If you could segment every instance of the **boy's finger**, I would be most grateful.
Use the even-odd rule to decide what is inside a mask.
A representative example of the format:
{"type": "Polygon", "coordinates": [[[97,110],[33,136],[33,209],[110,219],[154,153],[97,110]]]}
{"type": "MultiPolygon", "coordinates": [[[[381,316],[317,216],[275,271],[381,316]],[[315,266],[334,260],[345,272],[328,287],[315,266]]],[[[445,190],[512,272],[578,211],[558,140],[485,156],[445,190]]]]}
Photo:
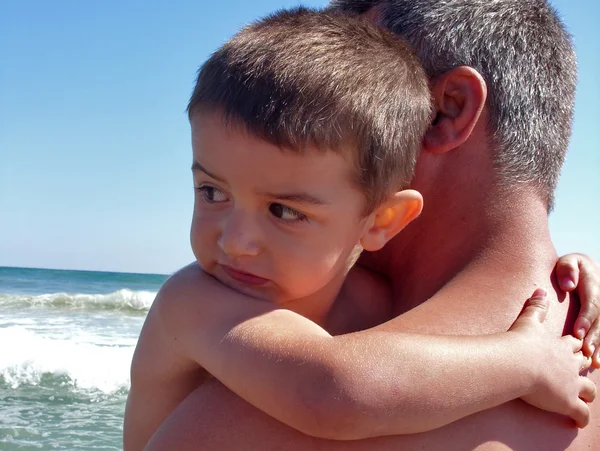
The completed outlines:
{"type": "Polygon", "coordinates": [[[579,398],[576,402],[570,415],[576,423],[579,428],[585,428],[589,424],[590,416],[590,412],[588,404],[584,401],[579,398]]]}
{"type": "Polygon", "coordinates": [[[578,288],[578,293],[581,305],[581,309],[575,322],[574,329],[575,336],[579,338],[584,338],[589,332],[592,325],[600,316],[600,293],[597,287],[592,280],[582,275],[581,280],[581,284],[578,288]]]}
{"type": "Polygon", "coordinates": [[[579,351],[581,351],[583,342],[580,340],[570,335],[566,335],[560,338],[566,345],[570,346],[573,352],[576,353],[579,351]]]}
{"type": "Polygon", "coordinates": [[[594,355],[595,351],[600,345],[600,321],[598,318],[590,328],[585,338],[583,347],[583,351],[586,355],[590,356],[594,355]]]}
{"type": "Polygon", "coordinates": [[[596,385],[590,380],[586,377],[582,377],[582,387],[579,396],[584,402],[590,403],[594,401],[596,397],[596,385]]]}
{"type": "Polygon", "coordinates": [[[600,347],[598,347],[595,351],[593,356],[592,359],[592,366],[597,369],[600,369],[600,347]]]}
{"type": "Polygon", "coordinates": [[[593,358],[585,356],[581,351],[576,354],[580,357],[579,364],[580,362],[580,373],[590,368],[592,364],[592,359],[593,358]]]}
{"type": "Polygon", "coordinates": [[[577,254],[570,254],[560,258],[556,265],[556,275],[559,286],[564,292],[569,292],[575,289],[578,284],[579,278],[579,267],[577,254]]]}
{"type": "Polygon", "coordinates": [[[532,296],[526,301],[523,309],[518,319],[531,319],[543,323],[546,317],[548,311],[549,305],[546,292],[542,289],[536,289],[532,296]]]}
{"type": "Polygon", "coordinates": [[[579,274],[579,278],[576,290],[581,304],[581,309],[574,325],[574,334],[579,338],[583,338],[588,334],[591,327],[600,315],[600,279],[598,275],[600,268],[594,261],[584,256],[578,256],[579,274]]]}

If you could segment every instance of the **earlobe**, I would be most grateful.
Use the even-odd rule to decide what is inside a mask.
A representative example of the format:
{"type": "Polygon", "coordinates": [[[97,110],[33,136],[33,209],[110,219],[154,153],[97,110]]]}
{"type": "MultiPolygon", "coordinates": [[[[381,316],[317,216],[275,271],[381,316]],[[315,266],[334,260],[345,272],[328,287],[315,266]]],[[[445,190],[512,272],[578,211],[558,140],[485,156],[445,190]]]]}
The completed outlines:
{"type": "Polygon", "coordinates": [[[425,136],[423,146],[426,151],[437,154],[446,152],[463,144],[469,137],[480,117],[487,98],[487,86],[481,75],[473,68],[466,66],[459,66],[441,75],[433,81],[432,94],[436,113],[425,136]]]}
{"type": "Polygon", "coordinates": [[[368,251],[375,251],[380,249],[421,213],[423,206],[423,200],[421,194],[414,190],[405,190],[397,193],[388,201],[383,204],[372,213],[373,217],[369,227],[365,232],[361,238],[361,246],[368,251]]]}

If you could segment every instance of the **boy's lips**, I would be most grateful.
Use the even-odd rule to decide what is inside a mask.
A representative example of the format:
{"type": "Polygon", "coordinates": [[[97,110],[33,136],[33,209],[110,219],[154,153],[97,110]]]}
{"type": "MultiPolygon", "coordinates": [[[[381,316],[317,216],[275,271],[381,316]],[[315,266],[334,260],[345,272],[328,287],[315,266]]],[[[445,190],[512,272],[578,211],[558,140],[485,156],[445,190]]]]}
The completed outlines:
{"type": "Polygon", "coordinates": [[[233,279],[246,284],[254,286],[259,286],[264,285],[269,282],[269,279],[266,279],[247,272],[241,271],[230,266],[221,264],[222,269],[233,279]]]}

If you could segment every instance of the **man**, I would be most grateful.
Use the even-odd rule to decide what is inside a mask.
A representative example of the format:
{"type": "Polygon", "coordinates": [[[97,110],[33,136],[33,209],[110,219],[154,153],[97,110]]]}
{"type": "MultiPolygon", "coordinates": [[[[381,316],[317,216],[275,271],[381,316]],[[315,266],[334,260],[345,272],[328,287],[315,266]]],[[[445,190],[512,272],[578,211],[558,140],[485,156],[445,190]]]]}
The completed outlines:
{"type": "MultiPolygon", "coordinates": [[[[370,256],[363,264],[389,277],[394,292],[394,319],[376,328],[391,333],[396,330],[435,334],[483,334],[507,330],[534,287],[541,287],[550,293],[552,304],[545,324],[556,336],[571,331],[577,306],[557,290],[552,271],[557,257],[548,234],[547,213],[552,208],[554,190],[570,134],[575,84],[575,57],[567,34],[553,11],[544,0],[414,0],[362,1],[338,0],[333,6],[365,15],[408,39],[416,50],[430,76],[432,94],[437,114],[426,136],[412,187],[422,192],[427,203],[422,215],[380,253],[370,256]]],[[[563,418],[537,410],[517,401],[486,411],[431,432],[410,436],[389,437],[357,442],[330,442],[307,437],[290,429],[249,406],[215,381],[207,382],[188,397],[164,422],[147,449],[229,449],[244,450],[370,449],[485,450],[522,449],[594,449],[600,447],[600,429],[594,424],[579,432],[563,418]]],[[[591,404],[592,418],[600,413],[600,405],[591,404]]],[[[598,372],[589,377],[599,384],[598,372]]]]}

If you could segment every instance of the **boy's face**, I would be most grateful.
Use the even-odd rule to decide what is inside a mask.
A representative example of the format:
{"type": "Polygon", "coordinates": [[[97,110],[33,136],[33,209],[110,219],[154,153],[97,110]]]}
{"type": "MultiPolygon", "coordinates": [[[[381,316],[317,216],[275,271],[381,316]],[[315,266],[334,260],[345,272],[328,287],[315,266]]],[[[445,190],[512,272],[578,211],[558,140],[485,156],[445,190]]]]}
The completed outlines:
{"type": "Polygon", "coordinates": [[[219,114],[197,113],[191,118],[195,199],[191,236],[192,249],[202,268],[226,285],[242,293],[286,305],[311,297],[334,298],[347,271],[360,251],[359,240],[368,227],[368,219],[363,216],[365,197],[353,181],[355,168],[350,159],[333,152],[320,152],[313,148],[302,155],[286,151],[246,133],[243,127],[225,126],[219,114]]]}

